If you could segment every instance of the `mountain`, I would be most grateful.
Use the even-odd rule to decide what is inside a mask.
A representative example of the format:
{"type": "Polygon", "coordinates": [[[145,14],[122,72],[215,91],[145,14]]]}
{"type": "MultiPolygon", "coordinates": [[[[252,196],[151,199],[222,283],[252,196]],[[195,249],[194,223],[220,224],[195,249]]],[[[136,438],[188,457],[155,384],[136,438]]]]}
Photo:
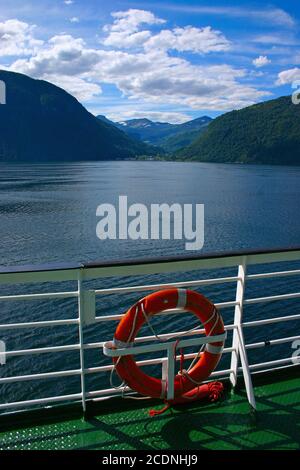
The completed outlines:
{"type": "MultiPolygon", "coordinates": [[[[172,124],[164,122],[154,122],[146,118],[138,119],[133,119],[115,123],[115,126],[127,133],[127,134],[133,138],[161,148],[168,152],[172,152],[190,144],[199,134],[212,120],[209,116],[204,116],[182,124],[172,124]]],[[[108,119],[103,116],[98,116],[99,119],[104,121],[108,119]]]]}
{"type": "MultiPolygon", "coordinates": [[[[135,139],[146,142],[153,145],[159,145],[158,141],[161,135],[165,136],[166,132],[173,128],[173,125],[168,123],[152,122],[151,120],[144,118],[140,119],[135,119],[127,120],[119,122],[115,122],[114,125],[121,130],[122,130],[128,135],[135,139]]],[[[105,116],[99,115],[98,119],[105,121],[109,121],[105,116]]]]}
{"type": "Polygon", "coordinates": [[[207,116],[203,116],[179,125],[177,125],[173,132],[168,136],[162,139],[159,145],[168,152],[173,153],[180,149],[189,145],[205,130],[212,120],[213,119],[207,116]]]}
{"type": "Polygon", "coordinates": [[[188,147],[178,152],[180,158],[199,161],[214,162],[251,163],[292,165],[300,165],[300,105],[293,104],[290,96],[287,96],[261,103],[236,111],[229,112],[215,119],[203,133],[188,147]]]}
{"type": "Polygon", "coordinates": [[[99,115],[96,117],[107,124],[109,124],[116,127],[114,122],[110,120],[103,115],[99,115]]]}
{"type": "Polygon", "coordinates": [[[99,120],[90,113],[72,96],[60,88],[46,81],[36,80],[24,75],[6,71],[0,71],[0,79],[6,83],[6,104],[0,106],[0,161],[68,161],[117,159],[133,157],[145,154],[153,154],[153,150],[143,143],[134,140],[111,124],[99,120]]]}

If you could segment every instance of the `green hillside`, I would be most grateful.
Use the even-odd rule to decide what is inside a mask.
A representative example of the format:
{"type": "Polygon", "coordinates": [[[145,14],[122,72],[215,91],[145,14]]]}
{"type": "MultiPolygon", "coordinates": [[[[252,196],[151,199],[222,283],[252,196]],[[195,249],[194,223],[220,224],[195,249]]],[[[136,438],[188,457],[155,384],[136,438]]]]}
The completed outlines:
{"type": "Polygon", "coordinates": [[[119,159],[133,157],[137,155],[150,154],[154,151],[144,143],[135,141],[114,126],[100,121],[90,113],[72,96],[60,88],[45,81],[35,80],[24,75],[6,71],[0,71],[0,80],[5,82],[7,91],[6,104],[0,104],[0,161],[10,161],[14,162],[23,161],[70,161],[119,159]]]}
{"type": "Polygon", "coordinates": [[[183,132],[179,132],[173,135],[167,137],[161,140],[160,145],[165,151],[169,153],[173,153],[184,147],[189,146],[206,128],[209,122],[204,125],[196,130],[184,130],[183,132]]]}
{"type": "Polygon", "coordinates": [[[292,103],[290,95],[273,100],[251,106],[240,110],[227,113],[213,120],[202,134],[189,146],[181,150],[177,154],[180,158],[199,161],[212,162],[252,163],[294,165],[300,165],[300,107],[292,103]]]}
{"type": "Polygon", "coordinates": [[[142,141],[150,145],[156,146],[159,152],[163,152],[172,153],[182,148],[191,144],[195,139],[208,125],[213,119],[207,116],[203,116],[181,124],[172,124],[165,122],[154,122],[146,118],[138,119],[133,119],[125,121],[113,123],[104,116],[99,114],[98,119],[113,124],[134,139],[142,141]]]}

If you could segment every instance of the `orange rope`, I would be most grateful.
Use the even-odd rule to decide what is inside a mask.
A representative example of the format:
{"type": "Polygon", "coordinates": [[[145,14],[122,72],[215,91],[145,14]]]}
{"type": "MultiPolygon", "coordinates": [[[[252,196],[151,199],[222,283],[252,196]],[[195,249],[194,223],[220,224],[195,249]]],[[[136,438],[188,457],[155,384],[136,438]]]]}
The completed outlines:
{"type": "Polygon", "coordinates": [[[162,409],[158,410],[153,410],[155,409],[149,410],[149,415],[150,417],[154,417],[154,416],[163,414],[163,413],[169,409],[171,405],[168,402],[162,409]]]}

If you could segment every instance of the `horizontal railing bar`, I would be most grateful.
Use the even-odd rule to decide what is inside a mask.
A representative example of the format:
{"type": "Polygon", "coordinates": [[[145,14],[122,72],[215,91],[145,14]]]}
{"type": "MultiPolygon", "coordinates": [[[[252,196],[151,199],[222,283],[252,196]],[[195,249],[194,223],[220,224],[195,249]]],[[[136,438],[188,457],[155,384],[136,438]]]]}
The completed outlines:
{"type": "Polygon", "coordinates": [[[262,302],[267,302],[281,300],[286,300],[300,297],[300,292],[296,293],[283,294],[271,296],[256,298],[246,299],[244,300],[244,304],[254,304],[262,302]]]}
{"type": "Polygon", "coordinates": [[[102,348],[105,342],[105,341],[103,342],[86,343],[83,345],[83,349],[87,349],[85,350],[91,349],[102,348]]]}
{"type": "MultiPolygon", "coordinates": [[[[287,261],[296,258],[300,258],[300,246],[296,246],[292,247],[278,247],[271,249],[260,249],[214,252],[202,253],[195,255],[188,255],[188,254],[169,257],[163,257],[149,258],[149,257],[134,259],[94,261],[93,262],[77,263],[56,263],[37,265],[33,265],[0,267],[0,276],[7,274],[19,274],[20,272],[33,273],[38,273],[62,271],[77,271],[80,269],[104,268],[123,265],[128,266],[143,264],[159,264],[163,262],[171,263],[176,262],[182,262],[192,260],[197,260],[224,259],[244,256],[255,257],[259,256],[262,257],[266,256],[273,261],[273,257],[284,255],[287,261]]],[[[257,261],[255,264],[259,264],[257,261]]]]}
{"type": "Polygon", "coordinates": [[[16,376],[10,377],[0,378],[0,384],[15,382],[25,381],[32,380],[48,379],[55,378],[71,376],[79,375],[81,374],[81,370],[79,369],[71,370],[52,372],[36,374],[31,374],[20,376],[16,376]]]}
{"type": "Polygon", "coordinates": [[[288,337],[275,339],[261,342],[252,343],[245,345],[246,349],[253,349],[271,346],[275,345],[282,344],[295,341],[295,340],[300,339],[300,336],[298,335],[296,336],[288,337]]]}
{"type": "MultiPolygon", "coordinates": [[[[86,368],[83,373],[90,374],[102,372],[107,372],[111,371],[114,367],[114,366],[115,365],[111,364],[110,365],[86,368]]],[[[162,357],[158,358],[150,359],[146,360],[136,361],[137,366],[142,366],[155,365],[160,364],[166,360],[167,360],[167,357],[162,357]]],[[[193,359],[193,358],[197,356],[198,353],[190,353],[184,355],[185,360],[193,359]]],[[[224,348],[223,353],[229,353],[234,351],[235,349],[231,347],[227,348],[224,348]]],[[[179,361],[182,357],[179,355],[177,355],[175,360],[179,361]]]]}
{"type": "MultiPolygon", "coordinates": [[[[278,260],[283,254],[286,258],[286,261],[290,261],[295,258],[300,260],[300,246],[294,246],[296,247],[266,249],[244,250],[207,253],[201,253],[189,255],[189,254],[165,257],[148,258],[150,257],[135,259],[128,259],[120,260],[120,259],[88,262],[81,265],[86,269],[103,268],[118,266],[128,266],[144,264],[155,264],[179,262],[198,260],[198,261],[216,259],[230,259],[233,257],[242,257],[249,256],[250,258],[263,257],[267,256],[270,262],[278,261],[278,260]]],[[[257,260],[254,264],[260,264],[257,260]]]]}
{"type": "Polygon", "coordinates": [[[105,396],[105,397],[108,396],[121,394],[124,392],[128,392],[133,391],[127,386],[123,387],[120,387],[115,389],[113,388],[92,391],[86,392],[86,397],[105,396]]]}
{"type": "Polygon", "coordinates": [[[260,370],[255,371],[255,369],[252,373],[252,375],[264,374],[265,373],[270,372],[270,370],[273,372],[273,371],[284,370],[286,373],[286,371],[291,369],[292,368],[300,366],[297,364],[290,364],[288,365],[284,365],[276,367],[272,367],[272,369],[266,369],[260,370]]]}
{"type": "Polygon", "coordinates": [[[162,342],[156,343],[143,346],[131,346],[123,348],[118,348],[116,349],[112,348],[111,342],[105,343],[103,348],[104,350],[104,354],[110,357],[115,357],[131,355],[136,355],[151,352],[166,350],[170,348],[174,348],[175,343],[178,343],[178,348],[182,348],[191,346],[195,346],[217,342],[221,342],[225,340],[225,334],[215,334],[217,335],[200,337],[189,339],[181,339],[177,342],[168,342],[170,343],[162,342]]]}
{"type": "MultiPolygon", "coordinates": [[[[182,335],[186,334],[186,336],[193,335],[202,334],[206,333],[204,329],[199,329],[191,331],[187,334],[187,332],[185,331],[170,333],[158,334],[159,338],[164,339],[169,339],[176,334],[177,335],[181,334],[182,335]]],[[[86,343],[84,345],[84,349],[91,349],[102,348],[107,341],[102,341],[104,342],[86,343]]],[[[147,336],[134,338],[136,342],[144,342],[158,339],[155,336],[151,335],[147,336]]],[[[233,329],[237,328],[237,325],[231,324],[229,324],[224,326],[225,331],[233,330],[233,329]]]]}
{"type": "Polygon", "coordinates": [[[298,270],[278,271],[266,273],[262,273],[246,275],[246,280],[250,280],[261,279],[277,277],[283,277],[287,276],[300,275],[300,269],[296,269],[298,270]]]}
{"type": "Polygon", "coordinates": [[[236,282],[240,279],[236,276],[232,277],[228,277],[209,279],[204,280],[186,281],[177,282],[165,284],[155,284],[135,286],[115,288],[101,289],[95,290],[95,295],[107,295],[111,294],[137,292],[154,290],[159,289],[177,288],[188,287],[195,287],[203,285],[208,285],[222,283],[232,282],[236,282]]]}
{"type": "MultiPolygon", "coordinates": [[[[205,333],[205,329],[199,329],[191,331],[187,332],[188,331],[183,331],[172,333],[158,334],[158,338],[165,340],[172,339],[173,337],[175,338],[178,336],[184,336],[184,335],[188,336],[192,336],[205,333]]],[[[155,336],[151,335],[149,336],[139,337],[135,338],[135,343],[145,342],[158,339],[155,336]]],[[[225,326],[224,327],[225,331],[230,330],[235,328],[235,326],[233,325],[227,325],[225,326]]]]}
{"type": "Polygon", "coordinates": [[[19,356],[29,355],[33,354],[52,353],[68,351],[75,350],[79,350],[81,345],[77,344],[71,344],[73,345],[69,345],[57,346],[40,348],[36,348],[21,350],[6,351],[5,353],[6,357],[19,356]]]}
{"type": "MultiPolygon", "coordinates": [[[[186,334],[186,336],[191,336],[199,334],[204,334],[206,330],[202,329],[199,329],[191,331],[187,334],[188,333],[186,331],[167,334],[158,334],[159,338],[167,340],[171,338],[175,335],[182,335],[186,334]]],[[[107,341],[102,341],[104,342],[86,343],[84,345],[84,349],[93,349],[102,348],[107,341]]],[[[158,339],[155,336],[151,335],[148,336],[140,337],[135,338],[135,342],[139,343],[140,342],[145,342],[158,339]]],[[[227,330],[232,330],[237,327],[236,326],[232,324],[228,324],[230,325],[225,325],[224,329],[227,330]]]]}
{"type": "MultiPolygon", "coordinates": [[[[115,315],[107,315],[97,316],[95,319],[96,322],[117,321],[118,321],[123,318],[124,314],[117,314],[115,315]]],[[[236,301],[227,301],[229,302],[215,303],[215,306],[219,309],[227,308],[236,306],[239,303],[236,301]]],[[[156,315],[156,316],[163,315],[167,315],[181,313],[185,312],[187,313],[188,312],[184,310],[179,308],[174,308],[176,309],[168,309],[157,314],[156,315]]]]}
{"type": "Polygon", "coordinates": [[[73,292],[47,293],[32,294],[16,295],[0,296],[0,301],[12,301],[33,300],[39,300],[65,298],[77,298],[78,296],[78,292],[76,291],[71,291],[73,292]]]}
{"type": "MultiPolygon", "coordinates": [[[[295,320],[300,319],[300,314],[294,315],[285,317],[281,317],[270,319],[261,320],[243,323],[242,326],[248,327],[252,327],[272,323],[274,323],[286,320],[295,320]]],[[[87,343],[84,345],[84,349],[91,349],[102,348],[106,341],[103,342],[87,343]]],[[[156,339],[154,335],[142,337],[138,337],[134,340],[138,342],[150,341],[156,339]]],[[[206,330],[202,329],[198,329],[189,332],[188,334],[191,335],[204,334],[206,330]]],[[[161,334],[158,336],[162,339],[170,339],[174,334],[173,332],[168,334],[161,334]]],[[[237,327],[233,324],[228,324],[230,325],[225,325],[224,329],[228,331],[228,330],[232,330],[237,327]]],[[[177,332],[175,334],[182,335],[185,333],[185,331],[177,332]]],[[[290,338],[284,338],[285,341],[288,342],[290,338]]],[[[231,348],[226,348],[229,349],[235,350],[231,348]]],[[[275,341],[274,339],[270,341],[275,341]]],[[[144,361],[140,361],[139,363],[144,361]]]]}
{"type": "MultiPolygon", "coordinates": [[[[99,396],[100,397],[108,397],[112,395],[116,395],[120,394],[120,395],[124,392],[130,392],[132,391],[128,386],[124,386],[126,387],[104,389],[102,390],[96,390],[85,393],[87,397],[95,397],[99,396]]],[[[228,375],[234,371],[231,369],[224,369],[226,370],[215,371],[209,376],[212,377],[219,377],[224,375],[228,375]]]]}
{"type": "MultiPolygon", "coordinates": [[[[161,315],[165,315],[183,313],[191,313],[187,310],[185,310],[181,308],[175,308],[173,309],[168,309],[156,314],[156,316],[161,315]]],[[[227,308],[236,306],[239,303],[236,301],[229,301],[227,302],[215,303],[215,306],[219,309],[227,308]]]]}
{"type": "Polygon", "coordinates": [[[0,409],[5,409],[18,407],[27,406],[37,405],[50,403],[57,402],[72,400],[77,400],[82,398],[82,393],[78,393],[76,394],[65,395],[54,397],[50,397],[31,400],[21,401],[8,403],[4,403],[0,404],[0,409]]]}
{"type": "MultiPolygon", "coordinates": [[[[156,284],[146,285],[115,288],[101,289],[94,290],[96,295],[104,295],[120,293],[126,293],[151,290],[178,287],[195,287],[203,285],[208,285],[221,283],[236,282],[240,279],[236,276],[231,277],[215,278],[202,280],[186,281],[164,284],[156,284]]],[[[42,293],[36,294],[12,295],[4,296],[0,296],[0,301],[6,301],[35,300],[39,300],[55,298],[78,298],[78,291],[71,291],[69,292],[42,293]]],[[[290,271],[286,271],[254,274],[245,276],[247,280],[276,277],[295,275],[300,274],[300,270],[292,270],[290,271]]]]}
{"type": "MultiPolygon", "coordinates": [[[[36,374],[24,376],[11,377],[0,379],[0,383],[5,383],[26,380],[34,380],[64,376],[79,375],[81,371],[80,370],[54,372],[41,374],[36,374]]],[[[44,348],[40,348],[16,351],[8,351],[6,356],[21,355],[34,353],[59,352],[67,350],[78,350],[80,345],[76,344],[72,345],[44,348]]],[[[90,373],[103,372],[112,370],[113,365],[86,369],[84,372],[89,374],[90,373]]],[[[158,364],[164,361],[167,358],[158,358],[142,361],[138,361],[138,365],[145,365],[158,364]]],[[[272,344],[279,344],[285,342],[290,342],[300,337],[298,335],[293,337],[283,338],[269,341],[272,344]]],[[[286,319],[288,317],[280,317],[277,319],[269,319],[256,322],[251,322],[251,326],[253,326],[259,322],[260,324],[265,321],[272,322],[286,319]]],[[[264,342],[259,343],[254,343],[246,345],[247,350],[248,349],[265,346],[264,342]]],[[[89,343],[84,345],[85,349],[97,347],[101,347],[103,343],[89,343]]],[[[204,333],[204,330],[194,330],[188,334],[197,335],[195,334],[204,333]]],[[[154,337],[140,337],[139,341],[154,339],[154,337]]],[[[165,334],[160,336],[167,339],[175,335],[173,334],[165,334]]],[[[193,353],[185,356],[186,359],[191,359],[197,355],[193,353]]],[[[224,353],[233,351],[233,348],[225,348],[224,353]]],[[[265,367],[269,363],[262,363],[261,367],[265,367]]],[[[234,328],[234,325],[227,325],[227,328],[234,328]]],[[[300,315],[292,316],[294,318],[300,318],[300,315]]],[[[285,359],[283,363],[285,363],[291,359],[285,359]]],[[[261,365],[253,365],[258,369],[261,365]]],[[[178,335],[185,333],[183,332],[177,332],[178,335]]],[[[176,358],[179,359],[180,355],[176,358]]]]}
{"type": "MultiPolygon", "coordinates": [[[[288,357],[290,358],[285,358],[271,361],[260,363],[249,365],[249,369],[251,370],[255,370],[264,367],[270,367],[282,364],[285,364],[293,361],[294,358],[292,357],[288,357]]],[[[238,370],[241,371],[242,371],[242,367],[239,367],[238,370]]]]}
{"type": "Polygon", "coordinates": [[[293,248],[266,250],[256,250],[252,251],[246,250],[236,252],[210,253],[206,254],[159,258],[152,259],[148,258],[132,260],[123,260],[65,265],[57,265],[4,267],[0,268],[0,284],[4,284],[32,282],[44,282],[77,281],[80,271],[84,279],[101,278],[105,277],[155,274],[171,272],[184,272],[193,270],[226,268],[240,265],[246,255],[248,265],[281,262],[295,261],[300,259],[300,247],[293,248]]]}
{"type": "MultiPolygon", "coordinates": [[[[7,351],[6,353],[7,357],[11,356],[24,355],[38,353],[60,352],[74,350],[79,350],[79,344],[55,347],[43,348],[39,348],[15,351],[7,351]]],[[[267,344],[274,345],[293,341],[300,338],[300,336],[293,336],[291,337],[281,338],[273,340],[269,340],[267,344]]],[[[86,373],[102,372],[111,370],[114,366],[110,365],[108,366],[102,366],[94,368],[90,368],[85,370],[86,373]]],[[[143,361],[137,361],[137,365],[151,365],[160,363],[167,358],[157,358],[143,361]]],[[[84,349],[102,348],[105,342],[100,342],[98,343],[89,343],[84,345],[84,349]]],[[[265,342],[246,344],[246,349],[253,349],[266,346],[265,342]]],[[[148,336],[144,337],[136,338],[136,342],[145,342],[156,338],[153,336],[148,336]]],[[[36,375],[29,376],[35,378],[42,378],[42,376],[49,377],[56,372],[36,375]]],[[[195,330],[189,333],[189,335],[203,334],[206,330],[195,330]]],[[[170,339],[174,334],[163,334],[159,336],[162,339],[170,339]]],[[[185,359],[191,359],[197,355],[197,353],[185,354],[185,359]]],[[[232,352],[235,348],[224,348],[223,353],[232,352]]],[[[233,329],[235,325],[227,325],[224,329],[233,329]]],[[[65,374],[66,370],[61,373],[59,371],[57,376],[65,374]]],[[[179,332],[175,334],[182,335],[186,332],[179,332]]],[[[6,381],[6,379],[0,379],[0,383],[6,381]]],[[[180,355],[176,357],[180,360],[180,355]]],[[[75,373],[80,373],[80,369],[75,373]]]]}
{"type": "Polygon", "coordinates": [[[78,325],[79,321],[78,319],[66,319],[64,320],[53,320],[37,322],[15,323],[0,324],[0,331],[2,330],[13,329],[34,328],[40,328],[57,326],[72,325],[78,325]]]}
{"type": "Polygon", "coordinates": [[[226,370],[216,371],[212,372],[210,376],[209,375],[209,379],[211,377],[218,377],[224,375],[222,374],[229,375],[231,373],[235,372],[234,371],[233,369],[224,369],[226,370]]]}
{"type": "MultiPolygon", "coordinates": [[[[233,307],[239,304],[238,303],[237,301],[229,301],[225,302],[217,303],[214,304],[216,308],[220,309],[232,307],[233,307]]],[[[156,315],[164,315],[178,313],[187,312],[188,314],[188,310],[185,310],[181,308],[173,308],[175,309],[170,309],[163,311],[156,315]]]]}
{"type": "Polygon", "coordinates": [[[280,262],[295,261],[300,259],[300,249],[290,249],[288,250],[275,250],[255,252],[244,251],[235,254],[233,253],[221,254],[217,253],[209,255],[191,256],[168,258],[162,258],[130,260],[121,260],[104,262],[96,263],[98,262],[84,264],[83,275],[84,279],[101,278],[107,277],[145,275],[175,272],[185,272],[194,270],[227,268],[241,265],[246,255],[248,265],[280,262]]]}
{"type": "Polygon", "coordinates": [[[248,322],[244,322],[242,323],[242,327],[252,327],[264,325],[281,322],[282,321],[287,321],[300,320],[300,314],[296,314],[294,315],[285,316],[281,317],[277,317],[268,319],[259,320],[248,322]]]}
{"type": "MultiPolygon", "coordinates": [[[[0,378],[0,384],[32,380],[48,379],[62,377],[81,375],[81,369],[73,369],[75,370],[57,371],[45,373],[33,374],[0,378]]],[[[87,374],[103,372],[110,371],[114,368],[114,365],[110,365],[106,366],[102,366],[90,368],[86,368],[83,372],[87,374]]],[[[140,361],[136,361],[139,366],[153,365],[161,363],[168,358],[157,358],[148,360],[140,361]]],[[[198,353],[192,353],[190,354],[186,354],[185,357],[186,360],[194,358],[198,353]]],[[[233,348],[225,348],[222,353],[227,353],[232,352],[233,348]]],[[[176,356],[176,360],[181,360],[181,355],[176,356]]]]}
{"type": "Polygon", "coordinates": [[[213,304],[219,309],[228,308],[230,307],[233,307],[239,304],[239,302],[237,301],[226,301],[228,302],[223,302],[213,304]]]}

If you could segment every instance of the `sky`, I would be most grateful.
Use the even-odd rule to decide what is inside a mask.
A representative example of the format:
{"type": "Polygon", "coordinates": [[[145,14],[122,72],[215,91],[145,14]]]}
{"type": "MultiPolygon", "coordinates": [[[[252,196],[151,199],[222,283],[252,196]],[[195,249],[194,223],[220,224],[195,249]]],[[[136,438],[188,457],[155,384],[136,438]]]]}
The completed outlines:
{"type": "Polygon", "coordinates": [[[214,117],[226,112],[292,93],[295,81],[300,80],[300,15],[299,0],[264,2],[233,1],[151,0],[139,1],[121,0],[0,0],[0,68],[22,73],[34,78],[47,80],[63,88],[73,95],[93,114],[102,114],[115,121],[145,117],[155,121],[166,121],[178,124],[203,115],[214,117]]]}

